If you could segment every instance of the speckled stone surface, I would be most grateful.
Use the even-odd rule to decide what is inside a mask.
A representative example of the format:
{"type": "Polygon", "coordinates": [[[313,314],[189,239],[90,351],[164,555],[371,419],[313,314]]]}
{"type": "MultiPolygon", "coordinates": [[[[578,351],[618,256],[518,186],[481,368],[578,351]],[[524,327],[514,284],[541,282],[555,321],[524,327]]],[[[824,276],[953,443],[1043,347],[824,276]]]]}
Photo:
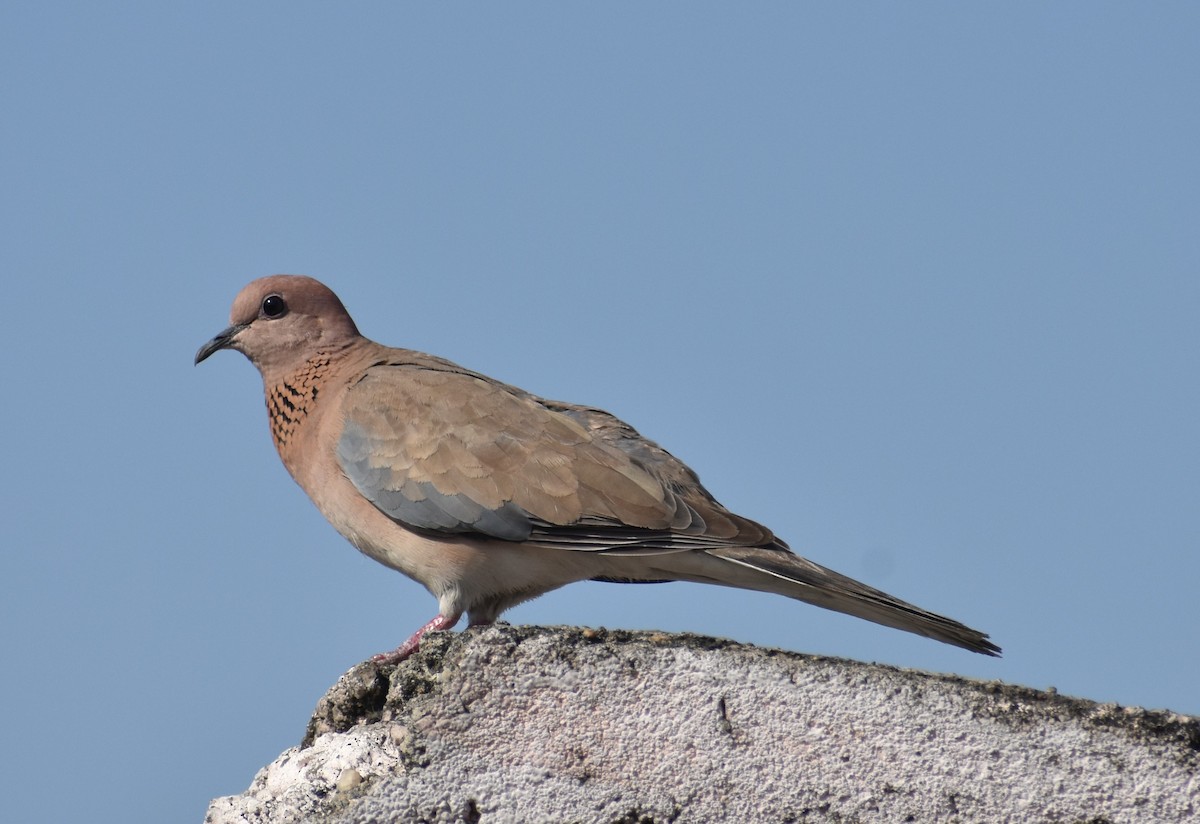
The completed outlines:
{"type": "Polygon", "coordinates": [[[925,822],[933,821],[1180,822],[1200,818],[1200,719],[1097,703],[1006,685],[763,649],[698,636],[552,628],[500,626],[428,636],[421,652],[396,668],[363,663],[344,675],[318,705],[302,747],[290,749],[261,771],[245,794],[213,800],[205,820],[208,824],[318,822],[653,822],[750,821],[925,822]]]}

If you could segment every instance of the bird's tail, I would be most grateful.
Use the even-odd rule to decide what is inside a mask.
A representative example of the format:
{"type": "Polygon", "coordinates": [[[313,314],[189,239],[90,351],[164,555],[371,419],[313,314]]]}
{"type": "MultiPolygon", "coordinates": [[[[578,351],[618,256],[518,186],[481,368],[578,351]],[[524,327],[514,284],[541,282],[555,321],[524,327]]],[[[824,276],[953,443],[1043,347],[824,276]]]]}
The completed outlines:
{"type": "Polygon", "coordinates": [[[706,554],[742,567],[742,574],[728,577],[722,583],[779,594],[927,637],[985,655],[999,656],[1001,649],[989,641],[987,635],[949,618],[927,611],[812,562],[782,547],[722,547],[705,550],[706,554]]]}

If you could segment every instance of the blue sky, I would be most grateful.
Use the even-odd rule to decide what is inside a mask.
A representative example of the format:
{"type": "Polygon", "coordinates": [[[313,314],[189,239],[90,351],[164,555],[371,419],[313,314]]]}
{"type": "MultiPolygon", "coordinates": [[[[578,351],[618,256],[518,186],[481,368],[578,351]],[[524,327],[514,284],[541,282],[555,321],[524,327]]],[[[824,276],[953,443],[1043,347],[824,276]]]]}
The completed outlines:
{"type": "Polygon", "coordinates": [[[1194,4],[1089,4],[561,4],[9,3],[0,15],[0,202],[6,387],[0,610],[8,746],[1,758],[15,820],[199,821],[210,797],[243,791],[258,768],[298,741],[314,703],[344,669],[403,640],[437,608],[424,589],[360,556],[329,527],[286,474],[270,444],[257,374],[241,356],[226,352],[193,369],[194,350],[225,325],[231,299],[248,279],[275,272],[304,272],[330,283],[371,338],[436,353],[543,395],[609,408],[688,462],[727,506],[769,525],[804,555],[990,633],[1006,654],[996,661],[776,597],[681,584],[642,588],[583,583],[510,611],[512,622],[687,630],[770,646],[1012,682],[1100,700],[1198,713],[1200,581],[1200,324],[1200,14],[1194,4]]]}

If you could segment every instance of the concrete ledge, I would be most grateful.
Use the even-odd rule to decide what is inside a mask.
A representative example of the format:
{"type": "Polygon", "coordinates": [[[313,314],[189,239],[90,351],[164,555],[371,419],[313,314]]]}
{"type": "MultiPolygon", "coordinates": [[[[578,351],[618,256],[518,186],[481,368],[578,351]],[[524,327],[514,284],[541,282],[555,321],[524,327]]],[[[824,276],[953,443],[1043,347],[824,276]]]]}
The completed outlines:
{"type": "Polygon", "coordinates": [[[260,772],[246,794],[213,800],[205,820],[210,824],[319,822],[659,822],[723,821],[918,822],[939,821],[1180,822],[1200,818],[1200,719],[1170,713],[1121,708],[1018,687],[763,649],[697,636],[553,628],[497,626],[458,634],[432,633],[420,653],[396,668],[362,663],[343,676],[318,705],[302,747],[290,749],[260,772]]]}

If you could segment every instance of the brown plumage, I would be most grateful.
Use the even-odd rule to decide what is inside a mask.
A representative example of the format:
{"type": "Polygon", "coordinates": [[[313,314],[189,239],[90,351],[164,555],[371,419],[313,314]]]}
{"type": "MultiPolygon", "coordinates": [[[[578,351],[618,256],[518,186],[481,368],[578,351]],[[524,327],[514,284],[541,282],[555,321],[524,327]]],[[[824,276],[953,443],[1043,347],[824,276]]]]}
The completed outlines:
{"type": "Polygon", "coordinates": [[[223,347],[240,350],[257,366],[263,378],[272,435],[285,466],[335,528],[364,553],[422,583],[438,600],[440,614],[385,659],[400,659],[416,649],[423,631],[452,627],[465,612],[472,624],[490,623],[507,607],[571,582],[590,579],[627,582],[682,580],[773,592],[989,655],[1000,653],[982,632],[906,603],[796,555],[766,527],[727,510],[710,495],[691,469],[628,425],[602,410],[547,400],[428,354],[382,346],[362,337],[336,295],[312,278],[279,275],[253,281],[235,298],[229,326],[197,352],[196,364],[223,347]]]}

